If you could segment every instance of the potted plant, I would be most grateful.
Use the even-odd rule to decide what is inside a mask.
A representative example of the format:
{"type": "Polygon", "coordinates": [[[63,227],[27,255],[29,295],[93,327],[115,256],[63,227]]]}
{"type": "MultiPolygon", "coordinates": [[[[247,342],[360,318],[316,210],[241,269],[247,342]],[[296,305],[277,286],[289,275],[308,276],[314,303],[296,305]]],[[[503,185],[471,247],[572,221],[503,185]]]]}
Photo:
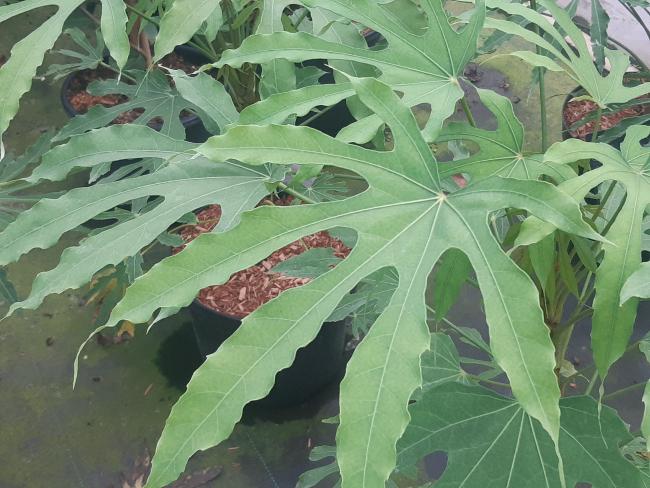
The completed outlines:
{"type": "MultiPolygon", "coordinates": [[[[190,306],[195,334],[201,354],[205,357],[215,352],[221,344],[239,328],[243,319],[265,303],[276,297],[285,290],[306,284],[314,277],[335,265],[349,254],[350,250],[343,242],[325,232],[321,232],[303,238],[275,252],[259,263],[235,274],[224,284],[203,288],[190,306]]],[[[267,407],[282,407],[301,403],[328,384],[343,371],[344,363],[344,350],[347,324],[342,320],[327,322],[313,341],[298,352],[292,366],[279,373],[274,386],[268,396],[259,403],[267,407]]],[[[204,233],[209,232],[217,226],[221,215],[220,206],[210,206],[197,214],[197,223],[185,226],[180,232],[184,245],[173,249],[174,253],[181,252],[185,245],[204,233]]],[[[285,197],[264,200],[261,204],[280,205],[289,205],[292,199],[285,197]]]]}
{"type": "MultiPolygon", "coordinates": [[[[12,262],[31,249],[52,245],[60,235],[108,208],[135,198],[145,202],[142,212],[67,249],[57,267],[36,277],[31,294],[9,310],[37,308],[45,296],[85,284],[103,267],[116,264],[168,233],[170,224],[198,209],[217,204],[221,213],[217,227],[193,239],[181,252],[160,261],[130,285],[98,331],[110,331],[125,321],[151,324],[190,304],[205,287],[221,286],[282,248],[317,233],[342,229],[357,236],[348,256],[301,286],[291,287],[252,311],[196,372],[169,417],[157,447],[147,488],[160,488],[176,480],[195,451],[209,448],[228,438],[245,405],[270,394],[277,374],[292,366],[298,350],[312,343],[337,308],[377,302],[370,326],[351,357],[341,384],[336,447],[315,450],[314,459],[336,456],[333,464],[302,477],[302,486],[311,486],[323,476],[340,476],[343,487],[380,487],[416,473],[421,458],[441,450],[448,455],[440,486],[533,486],[566,487],[575,485],[644,487],[647,480],[648,417],[633,434],[614,411],[602,403],[615,394],[604,381],[612,365],[628,350],[639,300],[647,296],[647,267],[641,264],[650,200],[650,151],[642,143],[650,129],[639,124],[628,128],[620,151],[605,144],[571,139],[531,153],[525,150],[525,131],[509,100],[489,90],[478,90],[482,103],[495,115],[497,129],[476,128],[459,83],[466,64],[474,58],[480,33],[485,26],[532,41],[540,50],[511,53],[536,67],[569,73],[602,109],[647,95],[650,83],[627,88],[621,81],[629,62],[623,52],[606,51],[612,66],[608,77],[599,72],[570,16],[551,0],[526,5],[491,0],[488,7],[501,13],[490,16],[481,0],[460,16],[451,17],[442,1],[377,3],[372,1],[303,0],[305,20],[334,15],[320,30],[278,28],[293,9],[264,8],[259,31],[213,64],[218,70],[259,63],[266,83],[277,80],[274,89],[260,83],[260,100],[233,116],[227,131],[199,145],[168,137],[145,126],[112,126],[84,133],[49,151],[25,182],[58,181],[77,167],[93,167],[121,157],[149,157],[163,161],[156,172],[44,199],[0,233],[0,264],[12,262]],[[466,280],[481,291],[490,340],[445,318],[466,280]],[[293,121],[346,99],[355,120],[333,137],[293,121]],[[594,365],[577,371],[566,355],[577,321],[589,318],[594,365]],[[337,74],[336,83],[300,86],[291,75],[297,63],[326,58],[337,74]],[[378,50],[324,34],[338,25],[367,27],[381,34],[386,44],[378,50]],[[329,175],[346,180],[349,188],[335,199],[318,199],[307,181],[329,175]],[[453,162],[437,162],[430,143],[451,144],[469,140],[471,151],[456,151],[453,162]],[[271,191],[287,193],[302,205],[256,205],[271,191]],[[424,102],[432,107],[430,118],[421,128],[410,109],[424,102]],[[480,358],[460,355],[452,338],[481,352],[480,358]],[[468,122],[447,122],[459,105],[465,106],[468,122]],[[579,161],[596,159],[601,166],[578,173],[579,161]],[[590,194],[591,189],[614,181],[613,190],[590,194]],[[546,12],[557,21],[554,27],[537,11],[546,12]],[[430,281],[434,287],[432,301],[425,300],[430,281]],[[298,163],[294,182],[285,176],[298,163]],[[534,28],[520,28],[521,17],[534,28]]],[[[188,93],[207,100],[219,82],[199,83],[189,76],[188,93]]],[[[0,21],[19,12],[11,5],[0,8],[0,21]]],[[[207,114],[217,121],[224,111],[205,105],[207,114]]],[[[210,13],[192,16],[195,31],[210,13]]],[[[226,96],[218,105],[233,104],[226,96]]]]}

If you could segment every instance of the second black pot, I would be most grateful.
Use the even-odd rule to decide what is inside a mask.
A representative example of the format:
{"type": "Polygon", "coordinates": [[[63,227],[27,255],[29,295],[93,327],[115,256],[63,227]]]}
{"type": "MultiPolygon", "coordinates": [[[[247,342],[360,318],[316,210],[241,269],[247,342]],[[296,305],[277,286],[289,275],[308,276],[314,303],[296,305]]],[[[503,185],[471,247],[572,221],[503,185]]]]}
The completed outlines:
{"type": "MultiPolygon", "coordinates": [[[[276,375],[274,387],[266,397],[253,403],[268,408],[278,408],[299,405],[323,389],[339,377],[345,366],[344,354],[346,329],[345,322],[325,322],[315,339],[306,346],[298,350],[293,364],[276,375]]],[[[235,332],[241,324],[240,319],[214,311],[195,300],[190,307],[197,344],[202,355],[206,356],[215,352],[222,343],[235,332]]]]}
{"type": "MultiPolygon", "coordinates": [[[[204,125],[200,118],[196,115],[192,114],[182,118],[181,121],[186,131],[186,140],[190,142],[203,143],[212,135],[206,130],[204,125]]],[[[202,65],[211,62],[201,52],[194,48],[189,46],[181,45],[174,48],[174,53],[193,64],[202,65]]],[[[61,89],[60,98],[64,110],[68,116],[74,117],[80,113],[73,107],[68,98],[70,87],[77,73],[72,73],[64,79],[61,89]]],[[[130,162],[115,161],[110,170],[114,171],[130,162]]],[[[163,126],[158,122],[151,122],[147,125],[156,130],[160,130],[163,126]]]]}

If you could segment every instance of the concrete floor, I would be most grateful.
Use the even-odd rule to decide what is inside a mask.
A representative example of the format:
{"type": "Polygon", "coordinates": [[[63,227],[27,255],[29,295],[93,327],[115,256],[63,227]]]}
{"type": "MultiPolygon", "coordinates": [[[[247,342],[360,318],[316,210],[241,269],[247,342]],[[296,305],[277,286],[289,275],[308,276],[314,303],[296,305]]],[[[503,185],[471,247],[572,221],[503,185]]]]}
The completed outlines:
{"type": "MultiPolygon", "coordinates": [[[[0,488],[95,488],[122,487],[122,476],[131,473],[136,459],[153,450],[164,421],[197,360],[188,314],[182,313],[157,326],[148,336],[138,333],[135,339],[120,345],[105,347],[93,342],[86,348],[81,363],[81,374],[76,390],[71,387],[72,363],[77,347],[91,330],[92,310],[81,306],[82,290],[49,298],[39,310],[22,312],[0,325],[0,488]]],[[[192,458],[187,473],[206,467],[223,467],[221,475],[205,487],[248,488],[289,488],[294,486],[298,475],[310,464],[307,458],[310,446],[333,442],[334,429],[320,421],[337,413],[336,387],[295,410],[271,413],[249,412],[228,441],[192,458]]],[[[32,93],[23,100],[20,113],[5,137],[10,150],[21,151],[46,127],[60,127],[67,120],[59,103],[59,87],[35,81],[32,93]]],[[[502,75],[489,75],[491,85],[515,101],[517,113],[528,127],[527,143],[530,149],[539,148],[539,121],[537,92],[530,89],[530,70],[517,60],[502,57],[490,60],[483,66],[500,71],[502,75]]],[[[32,252],[10,268],[9,273],[21,297],[29,292],[29,284],[37,272],[54,266],[64,245],[74,243],[78,236],[70,232],[55,249],[32,252]]],[[[565,95],[574,87],[570,80],[551,73],[548,78],[552,138],[560,139],[560,108],[565,95]]],[[[453,319],[462,325],[475,326],[484,331],[480,297],[470,289],[455,310],[453,319]]],[[[0,30],[0,54],[7,54],[7,46],[29,28],[28,24],[16,23],[9,28],[0,30]]],[[[633,374],[621,373],[621,386],[647,378],[647,368],[633,374]]],[[[626,421],[637,424],[640,402],[634,397],[634,409],[625,409],[626,421]]],[[[520,49],[524,43],[512,42],[506,49],[520,49]]],[[[648,308],[641,314],[647,327],[648,308]]],[[[632,406],[631,400],[626,399],[623,406],[632,406]]],[[[638,358],[632,358],[638,370],[638,358]]]]}

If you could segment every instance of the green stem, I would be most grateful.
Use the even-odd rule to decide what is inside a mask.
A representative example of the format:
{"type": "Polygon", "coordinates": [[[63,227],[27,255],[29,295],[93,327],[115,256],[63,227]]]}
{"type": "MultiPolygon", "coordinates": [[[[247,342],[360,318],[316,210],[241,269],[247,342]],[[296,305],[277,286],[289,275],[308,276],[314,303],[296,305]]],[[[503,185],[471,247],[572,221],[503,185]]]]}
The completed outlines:
{"type": "MultiPolygon", "coordinates": [[[[149,16],[143,12],[127,3],[125,3],[126,8],[134,13],[143,19],[149,22],[158,27],[160,26],[159,21],[149,16]]],[[[213,54],[193,41],[188,41],[187,45],[188,44],[198,50],[209,59],[214,62],[218,60],[213,54]]]]}
{"type": "MultiPolygon", "coordinates": [[[[545,152],[548,146],[548,137],[547,116],[546,101],[545,78],[544,80],[545,73],[545,69],[541,67],[537,67],[539,87],[540,106],[541,128],[541,138],[542,152],[545,152]]],[[[536,0],[531,0],[531,9],[537,12],[537,5],[536,0]]],[[[534,31],[539,37],[540,31],[538,24],[533,24],[534,31]]],[[[538,55],[542,55],[542,49],[538,46],[536,46],[536,52],[538,55]]]]}
{"type": "Polygon", "coordinates": [[[464,95],[461,100],[461,105],[464,112],[470,125],[473,127],[477,127],[476,123],[468,103],[466,98],[464,95]]]}
{"type": "Polygon", "coordinates": [[[280,182],[278,185],[278,189],[299,199],[306,203],[314,204],[318,203],[318,202],[293,189],[284,184],[280,182]]]}
{"type": "Polygon", "coordinates": [[[508,384],[495,381],[481,378],[481,377],[475,375],[467,374],[467,377],[474,380],[493,386],[503,388],[511,389],[511,386],[508,384]]]}
{"type": "Polygon", "coordinates": [[[628,393],[634,391],[638,389],[646,386],[645,383],[637,383],[608,394],[603,396],[603,400],[608,400],[628,393]]]}
{"type": "Polygon", "coordinates": [[[124,78],[132,82],[133,83],[137,83],[137,80],[124,72],[121,72],[113,67],[109,64],[102,61],[98,64],[101,66],[124,78]]]}
{"type": "Polygon", "coordinates": [[[598,377],[598,370],[596,369],[593,374],[585,391],[585,395],[589,396],[591,393],[597,381],[598,377]]]}
{"type": "Polygon", "coordinates": [[[299,124],[301,126],[305,126],[317,119],[321,116],[334,108],[334,105],[331,105],[317,112],[313,115],[299,124]]]}
{"type": "Polygon", "coordinates": [[[603,109],[599,106],[596,113],[596,119],[594,122],[594,127],[590,141],[591,142],[597,142],[598,137],[601,125],[601,121],[603,109]]]}

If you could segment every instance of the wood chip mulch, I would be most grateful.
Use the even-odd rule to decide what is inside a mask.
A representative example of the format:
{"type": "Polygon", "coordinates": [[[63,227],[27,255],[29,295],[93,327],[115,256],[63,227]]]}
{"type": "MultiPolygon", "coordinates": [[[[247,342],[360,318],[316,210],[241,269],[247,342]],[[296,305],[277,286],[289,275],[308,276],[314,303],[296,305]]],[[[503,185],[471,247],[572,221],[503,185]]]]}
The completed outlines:
{"type": "MultiPolygon", "coordinates": [[[[100,68],[93,70],[83,70],[78,72],[72,77],[67,91],[66,96],[71,105],[78,114],[86,114],[90,108],[97,105],[101,105],[105,107],[112,107],[125,102],[129,99],[126,96],[118,94],[112,94],[100,96],[92,95],[86,91],[88,86],[94,81],[98,80],[111,79],[115,77],[114,73],[104,68],[100,68]]],[[[196,71],[200,66],[196,64],[186,61],[175,53],[171,53],[163,58],[160,63],[161,65],[172,69],[181,70],[189,74],[196,71]]],[[[125,124],[133,122],[143,113],[143,109],[134,109],[121,114],[112,121],[112,124],[125,124]]],[[[155,118],[151,121],[157,124],[162,124],[162,119],[155,118]]],[[[182,113],[185,117],[190,113],[182,113]]]]}
{"type": "MultiPolygon", "coordinates": [[[[563,113],[567,128],[591,114],[596,112],[598,107],[596,103],[586,100],[575,100],[568,102],[563,113]]],[[[618,112],[601,117],[600,132],[616,126],[622,119],[643,115],[645,109],[641,106],[635,106],[626,108],[618,112]]],[[[572,137],[586,140],[588,135],[592,134],[596,120],[593,120],[569,132],[572,137]]]]}
{"type": "MultiPolygon", "coordinates": [[[[271,269],[281,262],[301,254],[310,248],[325,247],[331,247],[334,251],[335,256],[343,259],[349,255],[350,249],[339,240],[322,231],[305,237],[290,244],[276,251],[256,265],[236,273],[225,284],[207,287],[201,290],[197,298],[202,304],[215,311],[241,319],[247,316],[263,304],[278,296],[282,291],[308,283],[311,279],[290,277],[279,273],[271,273],[271,269]]],[[[184,228],[181,232],[181,236],[186,244],[204,232],[209,232],[215,228],[221,216],[221,210],[219,206],[215,205],[209,207],[197,214],[198,223],[184,228]]],[[[274,205],[287,205],[291,202],[289,198],[281,201],[275,201],[274,205]]],[[[183,248],[175,248],[173,252],[178,252],[183,248]]]]}

